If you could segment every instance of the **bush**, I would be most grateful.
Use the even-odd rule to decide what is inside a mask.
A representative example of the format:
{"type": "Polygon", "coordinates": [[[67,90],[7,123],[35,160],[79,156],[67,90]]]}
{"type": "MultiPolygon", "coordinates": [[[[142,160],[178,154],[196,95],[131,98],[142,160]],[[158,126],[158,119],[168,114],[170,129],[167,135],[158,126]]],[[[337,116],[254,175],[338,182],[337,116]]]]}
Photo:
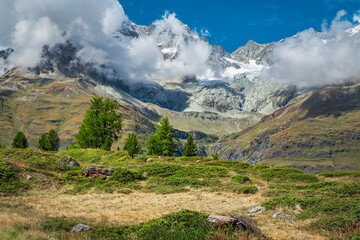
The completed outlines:
{"type": "Polygon", "coordinates": [[[75,221],[67,218],[54,218],[52,219],[51,219],[41,225],[42,229],[46,231],[65,231],[70,232],[75,225],[79,224],[75,221]]]}
{"type": "Polygon", "coordinates": [[[278,167],[273,167],[275,168],[270,168],[262,169],[260,172],[259,177],[267,181],[278,180],[285,178],[287,175],[292,174],[302,174],[302,171],[301,171],[297,169],[288,168],[278,167]]]}
{"type": "Polygon", "coordinates": [[[25,189],[29,186],[26,184],[21,183],[20,180],[12,167],[8,165],[5,161],[1,160],[0,161],[0,196],[3,195],[17,194],[20,189],[25,189]]]}
{"type": "Polygon", "coordinates": [[[292,174],[287,174],[284,178],[284,180],[294,182],[303,182],[310,183],[319,182],[319,180],[316,176],[308,174],[290,173],[292,174]]]}
{"type": "Polygon", "coordinates": [[[323,201],[323,197],[310,197],[301,199],[294,196],[290,196],[288,195],[282,197],[274,198],[268,201],[264,202],[261,203],[261,207],[262,206],[267,210],[271,209],[275,209],[277,207],[288,207],[293,208],[297,205],[299,205],[304,209],[317,205],[323,201]]]}
{"type": "Polygon", "coordinates": [[[179,177],[171,176],[163,179],[164,184],[168,185],[177,186],[190,186],[196,188],[206,186],[208,185],[207,181],[197,180],[198,179],[179,177]]]}
{"type": "Polygon", "coordinates": [[[249,177],[244,175],[239,174],[232,177],[232,179],[233,181],[241,183],[251,182],[250,178],[249,177]]]}
{"type": "Polygon", "coordinates": [[[110,180],[115,181],[126,184],[127,183],[132,182],[138,180],[142,180],[146,178],[141,174],[137,172],[133,171],[123,168],[117,168],[113,174],[111,175],[110,180]]]}
{"type": "Polygon", "coordinates": [[[234,192],[237,193],[250,194],[254,194],[258,191],[256,186],[244,186],[236,188],[235,187],[234,192]]]}
{"type": "Polygon", "coordinates": [[[173,175],[180,169],[181,169],[181,167],[177,165],[171,164],[153,163],[151,163],[140,167],[139,171],[142,173],[146,173],[147,176],[151,176],[166,177],[173,175]]]}
{"type": "Polygon", "coordinates": [[[208,178],[221,177],[225,177],[229,176],[229,172],[227,168],[214,166],[200,165],[191,165],[189,166],[185,166],[180,169],[176,172],[176,176],[188,177],[199,178],[208,178]]]}

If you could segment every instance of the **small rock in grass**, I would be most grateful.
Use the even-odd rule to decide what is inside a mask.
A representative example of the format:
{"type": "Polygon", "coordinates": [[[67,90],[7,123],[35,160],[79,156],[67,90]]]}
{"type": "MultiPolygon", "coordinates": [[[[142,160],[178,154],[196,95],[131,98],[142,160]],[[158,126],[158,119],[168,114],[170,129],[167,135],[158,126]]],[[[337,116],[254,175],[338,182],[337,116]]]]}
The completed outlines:
{"type": "Polygon", "coordinates": [[[28,179],[29,181],[33,179],[33,177],[29,175],[27,175],[26,177],[27,181],[28,179]]]}
{"type": "Polygon", "coordinates": [[[285,213],[277,212],[271,217],[280,219],[287,218],[288,218],[292,216],[293,215],[285,213]]]}
{"type": "Polygon", "coordinates": [[[79,224],[77,225],[74,227],[73,226],[72,232],[76,232],[76,233],[84,231],[88,231],[95,230],[97,229],[83,224],[79,224]]]}
{"type": "Polygon", "coordinates": [[[246,213],[251,214],[259,214],[264,212],[265,210],[265,208],[261,206],[256,206],[252,208],[247,210],[246,213]]]}
{"type": "Polygon", "coordinates": [[[154,160],[152,158],[148,158],[146,162],[152,162],[154,160]]]}
{"type": "Polygon", "coordinates": [[[197,159],[196,163],[200,163],[202,161],[198,160],[197,159]]]}
{"type": "Polygon", "coordinates": [[[227,216],[215,215],[209,215],[207,219],[208,222],[215,223],[232,224],[236,221],[236,219],[232,217],[227,216]]]}

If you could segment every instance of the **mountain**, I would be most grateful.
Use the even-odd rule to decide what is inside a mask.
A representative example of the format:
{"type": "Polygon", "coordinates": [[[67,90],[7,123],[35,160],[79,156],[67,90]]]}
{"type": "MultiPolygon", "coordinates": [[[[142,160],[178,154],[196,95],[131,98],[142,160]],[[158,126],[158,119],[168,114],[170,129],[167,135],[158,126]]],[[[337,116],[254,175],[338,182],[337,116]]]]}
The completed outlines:
{"type": "MultiPolygon", "coordinates": [[[[184,140],[189,132],[195,135],[202,146],[208,149],[208,154],[218,150],[223,158],[255,162],[271,159],[262,154],[256,157],[248,152],[243,152],[245,148],[234,141],[233,151],[228,151],[229,142],[224,141],[210,148],[207,144],[215,144],[218,138],[230,138],[263,120],[266,115],[271,114],[299,101],[313,92],[317,87],[299,87],[287,84],[278,84],[260,76],[261,72],[271,66],[271,55],[274,47],[278,44],[286,43],[286,40],[262,45],[251,41],[230,54],[220,46],[210,44],[206,39],[190,29],[187,25],[180,23],[176,29],[166,24],[160,28],[156,26],[140,26],[126,20],[119,29],[113,33],[112,37],[121,44],[128,46],[131,40],[152,37],[156,41],[158,53],[163,57],[164,63],[177,68],[185,67],[178,62],[188,50],[187,47],[192,46],[191,50],[201,49],[208,53],[205,66],[202,72],[183,76],[178,72],[177,78],[160,77],[142,81],[130,81],[127,77],[107,63],[101,64],[82,60],[79,46],[69,41],[51,47],[44,45],[42,52],[41,61],[33,68],[10,68],[0,79],[1,114],[2,130],[0,134],[0,140],[10,144],[13,135],[19,130],[25,131],[30,137],[31,144],[35,147],[38,136],[52,128],[59,129],[63,148],[72,142],[84,115],[87,104],[92,95],[100,95],[116,99],[121,104],[124,117],[124,135],[134,131],[140,135],[142,143],[155,128],[161,116],[169,116],[171,122],[178,131],[178,135],[184,140]],[[40,126],[43,121],[46,126],[40,126]]],[[[0,64],[5,62],[17,50],[9,49],[0,51],[0,64]]],[[[348,30],[348,34],[357,36],[356,27],[348,30]]],[[[122,145],[121,140],[114,148],[122,145]]]]}
{"type": "Polygon", "coordinates": [[[236,134],[230,135],[223,139],[221,143],[212,146],[213,152],[218,152],[222,158],[248,162],[252,164],[259,163],[270,165],[294,167],[310,172],[332,171],[336,169],[349,170],[360,169],[360,82],[343,85],[330,85],[320,88],[299,101],[289,105],[267,116],[263,117],[259,123],[236,134]]]}

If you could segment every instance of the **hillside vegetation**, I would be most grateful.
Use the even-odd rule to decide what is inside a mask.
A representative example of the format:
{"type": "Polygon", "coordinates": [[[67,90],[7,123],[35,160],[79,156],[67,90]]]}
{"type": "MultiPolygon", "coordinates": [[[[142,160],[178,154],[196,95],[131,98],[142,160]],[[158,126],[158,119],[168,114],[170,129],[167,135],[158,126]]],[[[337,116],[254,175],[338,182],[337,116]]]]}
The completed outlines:
{"type": "Polygon", "coordinates": [[[219,153],[222,158],[239,160],[251,163],[261,163],[274,166],[285,166],[298,168],[307,172],[317,173],[338,170],[356,170],[360,168],[360,83],[355,84],[330,86],[323,87],[299,101],[281,109],[263,118],[260,123],[237,134],[233,134],[223,139],[221,143],[212,146],[212,150],[219,153]]]}
{"type": "Polygon", "coordinates": [[[258,165],[250,165],[246,163],[197,157],[151,157],[139,156],[133,159],[124,152],[84,149],[77,149],[57,152],[43,152],[36,150],[5,149],[0,151],[0,171],[1,183],[0,214],[0,239],[169,239],[169,236],[177,236],[177,239],[262,239],[357,239],[360,228],[360,182],[360,172],[341,172],[310,175],[296,169],[258,165]],[[240,217],[248,224],[246,229],[213,225],[202,221],[210,214],[222,214],[240,217]],[[112,168],[116,171],[109,177],[85,177],[81,171],[88,166],[112,168]],[[98,229],[90,232],[72,233],[71,228],[79,223],[87,224],[98,229]],[[259,205],[263,206],[266,211],[258,214],[246,213],[248,209],[259,205]],[[81,166],[70,168],[65,162],[70,157],[76,160],[81,166]],[[276,212],[290,214],[280,219],[271,217],[276,212]]]}

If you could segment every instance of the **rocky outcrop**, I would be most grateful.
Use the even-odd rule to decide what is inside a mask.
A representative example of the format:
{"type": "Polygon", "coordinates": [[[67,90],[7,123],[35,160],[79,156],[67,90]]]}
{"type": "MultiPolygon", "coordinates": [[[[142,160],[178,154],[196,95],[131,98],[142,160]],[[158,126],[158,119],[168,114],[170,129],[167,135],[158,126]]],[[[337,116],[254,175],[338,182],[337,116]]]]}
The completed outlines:
{"type": "Polygon", "coordinates": [[[274,46],[274,43],[264,44],[259,44],[251,40],[244,46],[240,47],[237,50],[231,54],[234,58],[235,59],[239,61],[244,61],[255,60],[258,64],[263,63],[271,64],[271,61],[269,55],[272,51],[274,46]]]}
{"type": "Polygon", "coordinates": [[[84,175],[86,177],[108,177],[112,175],[115,171],[115,169],[109,168],[103,168],[91,167],[87,167],[82,170],[82,175],[84,175]]]}

